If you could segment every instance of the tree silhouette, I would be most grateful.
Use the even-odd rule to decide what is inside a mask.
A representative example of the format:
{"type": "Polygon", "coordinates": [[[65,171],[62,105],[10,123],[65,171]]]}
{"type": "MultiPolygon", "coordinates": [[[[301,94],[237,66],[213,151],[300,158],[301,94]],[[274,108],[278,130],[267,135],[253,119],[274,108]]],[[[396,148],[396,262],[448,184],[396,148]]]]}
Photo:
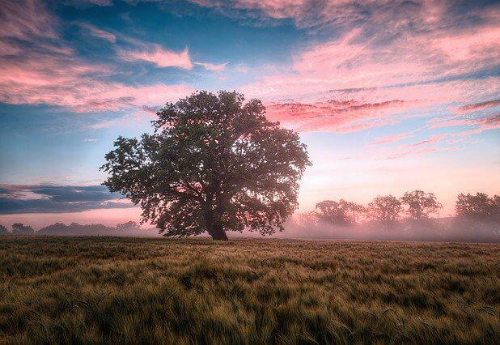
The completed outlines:
{"type": "Polygon", "coordinates": [[[368,208],[367,210],[369,218],[370,218],[379,222],[385,227],[389,227],[393,226],[398,219],[403,211],[402,204],[400,200],[392,195],[388,195],[386,196],[378,196],[372,201],[368,204],[368,208]]]}
{"type": "Polygon", "coordinates": [[[264,116],[265,108],[259,100],[252,100],[245,104],[243,95],[233,92],[221,92],[217,95],[203,91],[174,103],[170,103],[157,113],[159,119],[153,122],[154,134],[143,134],[140,140],[120,137],[114,143],[115,149],[106,155],[106,163],[100,168],[111,174],[104,183],[112,191],[120,192],[142,207],[142,221],[152,221],[166,236],[182,236],[196,235],[207,232],[216,240],[227,240],[226,231],[241,231],[245,228],[265,234],[272,234],[276,229],[283,230],[283,222],[296,209],[298,183],[309,161],[305,145],[300,143],[298,134],[290,130],[280,128],[278,123],[269,122],[264,116]]]}
{"type": "Polygon", "coordinates": [[[420,190],[416,190],[411,192],[406,192],[401,199],[402,204],[407,206],[406,211],[408,216],[412,219],[417,220],[429,218],[431,214],[436,214],[442,207],[433,193],[426,193],[420,190]]]}
{"type": "Polygon", "coordinates": [[[133,221],[128,221],[128,222],[117,224],[116,229],[120,231],[128,231],[139,230],[139,224],[133,221]]]}
{"type": "Polygon", "coordinates": [[[0,236],[4,235],[8,235],[10,234],[8,230],[5,226],[1,225],[0,226],[0,236]]]}
{"type": "Polygon", "coordinates": [[[500,222],[500,196],[496,195],[490,198],[486,193],[478,193],[475,195],[468,194],[466,195],[462,193],[458,195],[455,207],[457,217],[464,219],[481,221],[484,222],[500,222]]]}
{"type": "Polygon", "coordinates": [[[315,214],[319,219],[324,221],[335,225],[346,226],[351,226],[356,224],[360,216],[365,210],[364,206],[351,202],[345,201],[343,198],[338,201],[327,200],[317,203],[315,209],[315,214]]]}
{"type": "Polygon", "coordinates": [[[32,227],[30,226],[25,226],[24,224],[20,223],[14,223],[12,226],[12,234],[15,235],[33,235],[34,233],[34,231],[32,227]]]}
{"type": "Polygon", "coordinates": [[[500,195],[494,195],[492,199],[493,199],[493,203],[495,211],[494,217],[493,217],[496,222],[500,223],[500,195]]]}

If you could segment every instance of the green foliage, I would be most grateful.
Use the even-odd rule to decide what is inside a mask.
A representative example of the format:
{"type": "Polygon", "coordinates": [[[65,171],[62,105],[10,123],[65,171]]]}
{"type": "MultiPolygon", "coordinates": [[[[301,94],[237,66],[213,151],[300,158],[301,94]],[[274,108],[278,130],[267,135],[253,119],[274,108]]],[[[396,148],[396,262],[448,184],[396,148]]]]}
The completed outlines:
{"type": "Polygon", "coordinates": [[[496,195],[490,197],[484,193],[478,193],[475,195],[461,193],[458,196],[455,207],[457,216],[458,217],[463,219],[480,221],[485,222],[495,222],[500,223],[500,196],[496,195]]]}
{"type": "Polygon", "coordinates": [[[139,224],[133,221],[128,221],[128,222],[117,224],[116,229],[119,231],[135,231],[140,229],[139,224]]]}
{"type": "Polygon", "coordinates": [[[9,235],[10,233],[6,227],[2,225],[0,225],[0,236],[5,235],[9,235]]]}
{"type": "Polygon", "coordinates": [[[401,201],[397,198],[391,195],[385,196],[378,196],[372,201],[368,205],[367,213],[370,219],[380,222],[383,226],[387,227],[394,226],[395,222],[399,219],[403,209],[401,201]]]}
{"type": "Polygon", "coordinates": [[[203,239],[65,238],[4,237],[0,241],[0,343],[152,343],[189,344],[198,343],[237,344],[310,343],[331,344],[374,343],[491,344],[500,338],[500,270],[500,246],[489,244],[428,244],[385,242],[246,240],[215,242],[203,239]]]}
{"type": "Polygon", "coordinates": [[[406,192],[401,199],[402,204],[406,206],[406,212],[410,219],[419,220],[429,218],[432,214],[436,214],[443,207],[437,200],[436,196],[432,193],[426,193],[420,190],[416,190],[411,192],[406,192]]]}
{"type": "Polygon", "coordinates": [[[30,226],[25,226],[24,224],[20,223],[14,223],[12,226],[12,234],[15,235],[33,235],[34,233],[34,229],[30,226]]]}
{"type": "Polygon", "coordinates": [[[342,199],[339,201],[326,200],[316,204],[315,209],[315,214],[318,219],[334,225],[346,226],[350,226],[355,225],[358,221],[360,217],[366,210],[363,206],[353,202],[349,202],[342,199]]]}
{"type": "Polygon", "coordinates": [[[206,92],[199,92],[176,103],[168,103],[158,114],[158,120],[154,122],[155,134],[143,134],[141,140],[120,137],[115,143],[115,149],[106,155],[107,163],[101,168],[111,175],[104,184],[112,191],[121,192],[143,208],[143,220],[153,222],[168,236],[190,236],[207,232],[215,239],[227,239],[225,231],[241,231],[245,228],[265,234],[272,234],[277,229],[282,231],[284,221],[296,209],[298,183],[309,161],[305,146],[301,144],[297,133],[279,127],[278,123],[269,122],[264,116],[265,110],[260,100],[252,100],[245,104],[243,95],[233,92],[221,92],[217,95],[206,92]]]}

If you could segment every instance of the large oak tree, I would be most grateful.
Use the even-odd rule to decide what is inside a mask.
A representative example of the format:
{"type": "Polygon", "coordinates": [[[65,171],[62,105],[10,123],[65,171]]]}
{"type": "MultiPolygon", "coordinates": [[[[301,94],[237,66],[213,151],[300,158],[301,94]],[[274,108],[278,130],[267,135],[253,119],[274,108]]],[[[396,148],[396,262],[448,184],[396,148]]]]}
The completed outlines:
{"type": "Polygon", "coordinates": [[[143,221],[151,221],[167,236],[189,236],[208,232],[215,240],[227,240],[226,231],[241,231],[245,228],[265,234],[271,234],[278,230],[283,230],[283,223],[297,206],[298,183],[309,161],[305,145],[300,142],[298,134],[266,119],[264,107],[260,101],[254,100],[244,103],[244,96],[235,92],[221,92],[217,95],[203,91],[174,103],[169,103],[157,113],[158,120],[153,121],[154,134],[143,134],[140,140],[120,137],[114,143],[115,149],[105,156],[107,162],[100,168],[111,174],[104,183],[112,192],[120,192],[142,207],[143,221]]]}

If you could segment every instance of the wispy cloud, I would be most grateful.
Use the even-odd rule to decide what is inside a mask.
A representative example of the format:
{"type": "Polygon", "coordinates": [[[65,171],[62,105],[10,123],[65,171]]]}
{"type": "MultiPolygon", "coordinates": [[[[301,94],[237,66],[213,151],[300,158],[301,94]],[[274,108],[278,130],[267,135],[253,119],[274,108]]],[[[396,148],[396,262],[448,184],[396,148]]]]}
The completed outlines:
{"type": "MultiPolygon", "coordinates": [[[[293,18],[298,26],[308,26],[309,21],[336,27],[341,28],[329,41],[314,44],[295,54],[292,65],[278,67],[279,73],[265,73],[255,82],[244,87],[246,93],[265,100],[271,117],[282,121],[300,123],[293,128],[301,130],[343,131],[341,128],[364,129],[372,127],[367,123],[357,123],[361,121],[369,121],[375,126],[397,122],[397,118],[410,110],[418,110],[420,114],[425,114],[432,108],[447,109],[453,103],[473,103],[475,99],[487,98],[500,92],[500,78],[489,72],[500,65],[500,5],[471,9],[459,12],[455,11],[451,3],[388,1],[379,2],[348,0],[337,2],[322,2],[316,6],[308,1],[297,1],[293,2],[277,1],[272,3],[241,0],[234,7],[259,9],[262,15],[278,18],[293,18]],[[372,109],[351,109],[343,115],[335,116],[329,107],[323,105],[325,99],[342,102],[347,101],[380,106],[372,109]],[[275,105],[279,99],[287,99],[287,105],[275,105]],[[400,104],[391,104],[396,99],[400,104]]],[[[476,105],[474,110],[498,104],[494,101],[488,103],[476,105]]]]}
{"type": "Polygon", "coordinates": [[[474,111],[487,109],[491,108],[500,107],[500,99],[493,99],[495,100],[491,100],[472,104],[469,104],[462,106],[458,109],[460,113],[474,111]]]}
{"type": "MultiPolygon", "coordinates": [[[[500,6],[495,4],[458,11],[452,2],[418,1],[368,1],[352,0],[312,2],[308,0],[272,1],[237,0],[228,2],[195,0],[197,5],[213,8],[223,14],[277,19],[291,19],[296,26],[310,31],[321,29],[329,39],[318,41],[295,51],[290,64],[277,64],[275,69],[257,69],[255,82],[242,86],[239,90],[250,96],[265,100],[269,117],[301,131],[331,131],[344,133],[397,123],[406,112],[417,110],[423,114],[436,105],[445,108],[451,104],[470,104],[460,108],[459,112],[475,111],[498,105],[494,95],[500,93],[500,78],[487,72],[500,65],[500,23],[500,6]],[[479,104],[476,99],[493,99],[479,104]]],[[[154,107],[192,92],[194,87],[184,84],[165,85],[157,82],[153,85],[112,81],[115,72],[113,64],[94,64],[77,55],[59,34],[59,20],[38,0],[8,1],[0,8],[3,20],[0,24],[0,66],[0,101],[15,104],[46,104],[65,107],[78,112],[154,107]]],[[[113,44],[118,61],[145,62],[159,68],[178,68],[187,74],[196,64],[209,71],[221,72],[227,70],[227,65],[193,60],[187,47],[181,51],[169,49],[159,44],[141,41],[88,24],[81,25],[90,34],[113,44]]],[[[244,65],[235,65],[231,70],[246,73],[249,68],[244,65]]],[[[90,1],[98,5],[112,5],[111,0],[90,1]]],[[[454,119],[455,123],[467,126],[472,122],[454,119]]],[[[483,128],[491,128],[491,124],[482,124],[483,128]]]]}
{"type": "Polygon", "coordinates": [[[116,43],[116,35],[110,32],[101,29],[89,24],[85,23],[81,23],[80,26],[86,30],[92,35],[107,41],[111,43],[116,43]]]}
{"type": "Polygon", "coordinates": [[[379,138],[369,145],[372,146],[383,145],[397,142],[406,139],[410,138],[414,135],[414,131],[410,131],[412,132],[407,132],[395,134],[394,135],[384,136],[379,138]]]}
{"type": "Polygon", "coordinates": [[[249,69],[248,66],[247,66],[243,64],[237,64],[234,68],[235,71],[239,73],[248,73],[249,69]]]}
{"type": "Polygon", "coordinates": [[[161,68],[173,67],[185,69],[191,69],[193,65],[190,58],[188,49],[186,48],[181,52],[177,52],[165,49],[158,44],[152,44],[148,45],[144,44],[142,50],[120,50],[119,55],[123,60],[130,61],[144,61],[152,63],[161,68]]]}
{"type": "Polygon", "coordinates": [[[112,0],[66,0],[67,3],[77,6],[88,6],[92,5],[101,6],[111,6],[114,4],[112,0]]]}
{"type": "Polygon", "coordinates": [[[203,62],[195,62],[195,64],[203,67],[208,70],[217,72],[224,71],[226,67],[227,63],[219,64],[215,64],[203,62]]]}
{"type": "Polygon", "coordinates": [[[407,144],[399,145],[394,149],[390,148],[379,150],[376,154],[379,160],[392,160],[418,156],[423,154],[430,153],[449,151],[456,151],[460,149],[456,146],[448,145],[439,145],[445,140],[447,136],[439,134],[441,135],[434,135],[426,139],[407,144]]]}
{"type": "MultiPolygon", "coordinates": [[[[20,40],[30,40],[35,37],[43,39],[54,39],[58,37],[54,26],[58,24],[58,20],[51,15],[47,10],[44,4],[36,0],[12,1],[7,0],[2,2],[0,9],[0,38],[7,40],[14,38],[20,40]]],[[[14,43],[9,41],[12,46],[14,43]]]]}
{"type": "Polygon", "coordinates": [[[320,101],[312,103],[302,103],[298,102],[288,103],[272,103],[267,106],[267,115],[271,120],[281,122],[285,125],[292,127],[300,131],[317,131],[326,130],[344,133],[357,131],[386,124],[384,119],[389,113],[399,112],[404,108],[412,107],[411,105],[399,100],[395,100],[385,101],[381,103],[362,103],[356,100],[336,101],[338,100],[330,100],[328,101],[320,101]]]}
{"type": "MultiPolygon", "coordinates": [[[[109,80],[115,72],[113,66],[90,62],[76,55],[75,51],[61,38],[58,29],[58,19],[49,12],[42,2],[36,0],[8,1],[0,5],[0,38],[2,39],[0,55],[0,102],[15,104],[43,104],[64,107],[76,112],[107,111],[116,111],[132,107],[157,106],[167,101],[174,100],[190,93],[195,89],[184,84],[170,85],[159,83],[151,85],[131,85],[109,80]]],[[[191,69],[191,65],[187,51],[180,53],[171,53],[159,50],[158,63],[164,65],[175,65],[191,69]]],[[[113,34],[89,25],[84,25],[91,34],[112,42],[117,39],[113,34]]]]}

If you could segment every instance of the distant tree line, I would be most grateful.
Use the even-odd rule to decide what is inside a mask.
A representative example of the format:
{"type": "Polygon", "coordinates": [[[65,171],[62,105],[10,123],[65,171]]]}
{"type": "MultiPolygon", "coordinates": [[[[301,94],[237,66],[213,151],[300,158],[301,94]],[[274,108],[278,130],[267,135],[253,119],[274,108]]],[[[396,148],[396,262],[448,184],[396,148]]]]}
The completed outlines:
{"type": "MultiPolygon", "coordinates": [[[[366,206],[351,202],[341,199],[337,201],[328,200],[317,203],[315,208],[314,215],[320,220],[328,222],[335,225],[344,226],[352,226],[364,220],[371,220],[379,222],[383,227],[390,227],[406,215],[407,218],[415,220],[428,219],[433,215],[438,213],[442,206],[437,200],[436,196],[432,193],[427,193],[420,190],[416,190],[411,192],[406,192],[400,199],[392,195],[378,196],[375,198],[366,206]]],[[[463,199],[461,194],[458,199],[463,199]]]]}
{"type": "Polygon", "coordinates": [[[456,204],[456,210],[457,216],[464,219],[481,221],[486,222],[500,223],[500,197],[498,194],[491,197],[484,193],[477,193],[476,195],[466,194],[459,194],[456,204]]]}
{"type": "MultiPolygon", "coordinates": [[[[421,237],[434,238],[432,233],[441,230],[444,218],[434,219],[438,214],[442,206],[433,193],[428,193],[421,190],[406,192],[401,198],[391,195],[379,195],[365,206],[360,204],[342,199],[337,201],[327,200],[317,203],[313,212],[304,217],[316,223],[327,224],[344,229],[345,234],[350,235],[356,234],[356,231],[368,228],[376,230],[377,234],[393,234],[392,238],[408,239],[421,237]],[[417,236],[402,236],[401,234],[417,236]]],[[[500,238],[500,195],[490,196],[484,193],[470,194],[458,194],[455,206],[456,216],[452,218],[446,218],[450,231],[443,239],[464,239],[473,240],[482,236],[487,240],[493,238],[500,238]]],[[[19,223],[14,223],[10,230],[0,224],[0,235],[56,235],[61,236],[84,235],[90,236],[101,235],[129,236],[141,233],[139,224],[133,221],[129,221],[117,225],[114,229],[100,224],[84,225],[74,223],[67,225],[60,223],[52,224],[35,232],[32,227],[19,223]]],[[[313,225],[309,222],[300,235],[306,235],[311,233],[313,225]]],[[[317,230],[314,235],[321,237],[321,233],[317,230]]]]}
{"type": "Polygon", "coordinates": [[[1,225],[0,226],[0,235],[31,235],[36,234],[34,230],[31,226],[27,226],[21,223],[13,223],[10,232],[5,226],[1,225]]]}
{"type": "MultiPolygon", "coordinates": [[[[396,224],[401,219],[419,220],[430,219],[433,215],[437,215],[442,207],[433,193],[427,193],[421,190],[416,190],[411,192],[407,192],[400,198],[390,195],[378,196],[365,206],[342,199],[338,201],[326,200],[316,204],[313,215],[320,220],[339,226],[354,226],[360,222],[369,220],[378,222],[384,227],[390,227],[396,224]]],[[[484,193],[478,193],[474,195],[461,193],[457,198],[455,206],[456,217],[463,220],[471,220],[490,223],[500,223],[500,196],[496,195],[490,197],[484,193]]]]}
{"type": "Polygon", "coordinates": [[[31,226],[28,226],[21,223],[14,223],[9,231],[5,226],[0,225],[0,235],[15,235],[17,236],[22,235],[26,236],[33,235],[63,236],[82,235],[90,236],[103,235],[116,235],[127,234],[132,235],[136,231],[140,231],[140,227],[139,224],[133,221],[118,224],[115,228],[99,224],[84,225],[76,223],[72,223],[68,225],[61,223],[56,223],[45,227],[35,232],[31,226]]]}

